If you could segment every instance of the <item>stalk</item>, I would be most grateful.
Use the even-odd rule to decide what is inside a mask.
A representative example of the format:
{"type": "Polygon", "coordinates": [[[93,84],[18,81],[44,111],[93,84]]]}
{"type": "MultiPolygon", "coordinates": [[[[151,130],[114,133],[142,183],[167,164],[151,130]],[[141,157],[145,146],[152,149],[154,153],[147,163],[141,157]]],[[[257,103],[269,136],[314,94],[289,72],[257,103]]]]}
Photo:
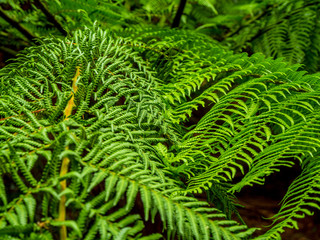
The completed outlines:
{"type": "MultiPolygon", "coordinates": [[[[77,90],[76,82],[78,77],[80,76],[80,68],[81,67],[77,66],[75,77],[72,79],[73,83],[72,85],[73,91],[71,94],[72,96],[67,105],[64,111],[65,119],[66,121],[72,113],[72,108],[75,106],[74,101],[74,94],[77,90]]],[[[65,207],[66,199],[66,195],[62,195],[59,204],[59,215],[57,220],[60,221],[65,221],[66,217],[66,205],[65,207]]],[[[69,157],[64,157],[62,161],[62,163],[60,173],[60,177],[64,176],[68,172],[68,168],[70,161],[69,157]]],[[[67,238],[67,230],[66,226],[62,226],[60,230],[60,240],[66,240],[67,238]]],[[[66,180],[60,181],[61,191],[63,191],[67,188],[67,184],[66,180]]],[[[70,146],[66,146],[66,150],[68,150],[70,146]]]]}

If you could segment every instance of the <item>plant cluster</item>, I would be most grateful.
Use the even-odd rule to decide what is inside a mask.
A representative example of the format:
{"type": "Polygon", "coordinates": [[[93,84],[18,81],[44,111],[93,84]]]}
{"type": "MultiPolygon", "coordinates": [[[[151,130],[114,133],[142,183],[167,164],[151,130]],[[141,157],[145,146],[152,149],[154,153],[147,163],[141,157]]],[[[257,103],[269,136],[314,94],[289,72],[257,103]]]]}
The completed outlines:
{"type": "MultiPolygon", "coordinates": [[[[0,28],[1,36],[7,39],[1,49],[12,53],[14,43],[19,48],[26,46],[10,64],[0,70],[0,239],[117,239],[209,239],[261,240],[281,239],[281,234],[288,228],[298,228],[298,220],[320,209],[320,165],[318,161],[320,146],[320,102],[319,73],[307,74],[297,62],[305,64],[305,68],[315,72],[318,68],[317,31],[317,21],[312,20],[313,25],[306,25],[309,20],[304,14],[316,19],[318,1],[254,1],[237,1],[233,8],[226,8],[232,1],[217,4],[213,1],[130,1],[107,1],[98,4],[95,0],[21,1],[0,3],[0,18],[6,28],[0,28]],[[300,174],[291,184],[282,200],[279,212],[272,217],[273,223],[266,233],[260,234],[257,228],[248,228],[238,212],[237,194],[245,187],[264,184],[266,178],[283,168],[294,166],[301,169],[300,174]],[[236,41],[251,53],[233,53],[229,44],[236,41]],[[196,119],[194,113],[201,107],[206,110],[196,119]],[[220,22],[219,17],[230,21],[220,22]],[[231,19],[241,22],[236,25],[231,19]],[[214,34],[215,40],[207,35],[214,34]],[[58,36],[47,37],[51,33],[58,36]]],[[[233,50],[240,48],[232,43],[233,50]]]]}
{"type": "Polygon", "coordinates": [[[185,29],[192,29],[206,34],[222,42],[230,48],[237,51],[245,51],[249,53],[263,52],[267,56],[275,58],[284,57],[288,63],[301,63],[307,71],[316,72],[319,68],[319,43],[320,39],[319,14],[320,3],[316,0],[257,0],[253,1],[243,0],[239,1],[233,0],[218,2],[211,0],[180,1],[158,0],[151,1],[139,0],[98,1],[94,0],[57,0],[53,1],[41,0],[24,0],[12,1],[6,0],[0,4],[0,40],[3,44],[1,50],[16,56],[16,51],[33,44],[34,37],[47,36],[51,34],[65,36],[78,29],[83,29],[85,25],[90,25],[98,19],[102,27],[112,29],[135,28],[141,26],[176,27],[180,26],[185,29]]]}

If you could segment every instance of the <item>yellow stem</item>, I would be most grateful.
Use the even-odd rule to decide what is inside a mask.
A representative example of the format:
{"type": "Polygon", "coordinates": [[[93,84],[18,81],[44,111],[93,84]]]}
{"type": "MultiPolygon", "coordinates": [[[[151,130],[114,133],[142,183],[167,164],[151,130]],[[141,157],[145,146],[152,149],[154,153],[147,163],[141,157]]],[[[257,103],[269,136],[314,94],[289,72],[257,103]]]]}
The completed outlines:
{"type": "MultiPolygon", "coordinates": [[[[62,195],[59,204],[59,212],[58,221],[64,221],[66,217],[66,205],[65,207],[66,200],[66,196],[64,195],[62,195]]],[[[68,167],[70,160],[68,157],[64,157],[62,161],[61,171],[60,172],[60,176],[64,176],[68,171],[68,167]]],[[[66,226],[62,226],[60,230],[60,239],[62,240],[66,240],[67,238],[67,231],[66,226]]],[[[67,188],[67,184],[66,180],[64,180],[60,182],[61,190],[63,191],[67,188]]],[[[66,150],[68,150],[68,146],[67,145],[66,150]]]]}
{"type": "MultiPolygon", "coordinates": [[[[64,111],[64,114],[66,118],[65,120],[69,119],[68,118],[72,113],[72,108],[75,106],[74,101],[74,94],[77,90],[76,82],[78,77],[80,76],[80,68],[81,67],[77,66],[75,77],[73,78],[73,82],[72,86],[73,90],[72,96],[67,105],[64,111]]],[[[60,221],[64,221],[66,218],[66,205],[65,207],[66,199],[66,195],[62,195],[59,204],[59,215],[57,220],[60,221]]],[[[60,177],[64,176],[68,172],[68,168],[70,161],[71,160],[67,157],[62,158],[62,163],[60,173],[60,177]]],[[[66,240],[67,238],[67,231],[66,226],[62,226],[60,230],[60,240],[66,240]]],[[[67,188],[67,184],[66,180],[60,181],[61,191],[63,191],[67,188]]],[[[70,147],[66,146],[66,150],[70,149],[68,148],[70,147]]]]}
{"type": "Polygon", "coordinates": [[[72,80],[73,80],[73,85],[72,83],[73,92],[75,92],[70,94],[72,95],[72,96],[67,105],[64,111],[64,114],[66,118],[66,121],[71,114],[72,114],[72,109],[74,105],[75,107],[74,100],[74,93],[77,91],[77,88],[76,83],[77,79],[80,75],[80,68],[79,66],[75,67],[77,68],[75,76],[72,80]]]}

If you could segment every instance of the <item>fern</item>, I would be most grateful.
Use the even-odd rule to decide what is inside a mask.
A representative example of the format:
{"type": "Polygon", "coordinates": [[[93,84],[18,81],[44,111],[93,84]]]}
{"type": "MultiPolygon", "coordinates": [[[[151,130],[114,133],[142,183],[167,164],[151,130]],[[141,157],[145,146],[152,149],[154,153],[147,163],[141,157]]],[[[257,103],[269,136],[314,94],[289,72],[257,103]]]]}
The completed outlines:
{"type": "MultiPolygon", "coordinates": [[[[95,1],[65,0],[45,3],[57,24],[62,24],[71,36],[64,38],[38,38],[38,45],[23,50],[18,58],[0,71],[0,167],[0,237],[4,239],[242,239],[252,239],[254,230],[231,220],[234,214],[240,219],[236,197],[243,187],[264,183],[267,176],[279,171],[280,167],[301,166],[301,174],[291,185],[281,203],[281,209],[273,218],[274,222],[267,232],[255,239],[279,239],[286,228],[297,227],[297,220],[319,209],[319,110],[319,74],[309,75],[299,70],[302,65],[291,65],[280,59],[265,58],[262,54],[235,54],[207,36],[192,31],[140,26],[135,23],[153,21],[161,26],[171,21],[176,2],[165,5],[168,1],[140,2],[147,14],[122,1],[95,5],[95,1]],[[91,30],[85,26],[100,18],[104,27],[112,26],[113,30],[104,31],[95,24],[91,30]],[[195,121],[194,112],[202,106],[206,111],[195,121]],[[198,200],[200,193],[207,201],[198,200]]],[[[250,8],[252,19],[239,29],[233,29],[233,24],[227,25],[234,31],[229,39],[241,43],[254,43],[253,51],[261,51],[272,57],[282,57],[291,63],[311,63],[310,70],[317,70],[317,3],[312,1],[281,1],[278,9],[268,1],[248,5],[243,1],[232,10],[239,9],[247,14],[250,8]],[[313,18],[303,18],[307,13],[313,18]],[[258,10],[265,9],[267,14],[258,10]]],[[[29,12],[21,11],[20,5],[11,3],[10,16],[34,37],[57,32],[57,28],[42,32],[37,23],[46,14],[35,7],[29,12]],[[24,20],[27,15],[32,21],[24,20]]],[[[196,1],[186,7],[184,22],[187,29],[204,16],[203,22],[221,12],[221,6],[211,1],[196,1]],[[198,11],[211,10],[200,16],[198,11]]],[[[29,38],[21,30],[12,29],[18,36],[18,43],[29,38]]],[[[214,18],[210,26],[217,26],[219,19],[214,18]]]]}
{"type": "Polygon", "coordinates": [[[310,208],[319,209],[317,182],[318,155],[319,143],[318,139],[319,133],[318,117],[319,99],[318,85],[319,75],[310,75],[297,71],[299,65],[289,65],[281,60],[265,59],[260,53],[249,57],[243,53],[235,55],[220,47],[213,41],[203,36],[199,36],[187,31],[163,30],[162,31],[150,29],[135,33],[127,32],[126,34],[145,43],[150,48],[141,50],[153,64],[162,70],[158,71],[158,77],[164,79],[159,88],[167,105],[166,115],[173,123],[188,125],[194,111],[200,106],[206,106],[208,111],[191,129],[175,127],[181,136],[179,142],[168,149],[161,147],[163,159],[174,176],[184,179],[187,186],[184,192],[198,194],[206,191],[209,200],[221,197],[223,204],[222,208],[226,214],[236,208],[231,196],[246,186],[264,183],[266,176],[278,171],[280,167],[291,167],[298,162],[302,169],[301,176],[292,184],[283,200],[281,211],[274,216],[274,226],[258,239],[278,239],[281,233],[288,227],[297,227],[297,219],[313,214],[310,208]],[[157,52],[168,45],[170,50],[164,50],[162,55],[157,52]],[[235,176],[243,175],[240,181],[235,182],[235,176]],[[157,57],[151,59],[150,54],[157,57]]]}
{"type": "Polygon", "coordinates": [[[43,39],[43,45],[29,48],[16,60],[1,71],[1,123],[1,176],[0,189],[1,209],[0,218],[1,224],[0,235],[5,238],[22,239],[33,239],[37,233],[37,239],[160,239],[163,235],[168,239],[180,238],[185,239],[244,239],[251,235],[254,230],[231,220],[226,220],[226,215],[207,203],[198,200],[185,192],[182,181],[174,178],[166,166],[157,147],[162,144],[171,145],[179,140],[179,134],[173,124],[165,116],[166,105],[161,95],[163,90],[149,65],[132,44],[132,40],[119,37],[109,31],[104,31],[94,26],[93,30],[76,31],[73,38],[59,39],[43,39]],[[161,224],[164,231],[149,233],[144,230],[145,226],[156,222],[161,224]]]}
{"type": "MultiPolygon", "coordinates": [[[[318,47],[319,43],[318,23],[319,2],[311,0],[292,1],[290,0],[276,1],[268,0],[257,3],[252,3],[252,11],[250,17],[243,15],[239,27],[234,20],[230,26],[231,31],[224,36],[225,41],[234,49],[244,49],[250,52],[261,52],[268,56],[276,58],[283,57],[290,63],[301,63],[305,69],[312,72],[318,71],[319,63],[318,59],[319,51],[318,47]]],[[[228,15],[229,19],[238,15],[229,11],[228,15]]],[[[237,9],[242,9],[243,5],[246,6],[246,2],[237,5],[237,9]]]]}

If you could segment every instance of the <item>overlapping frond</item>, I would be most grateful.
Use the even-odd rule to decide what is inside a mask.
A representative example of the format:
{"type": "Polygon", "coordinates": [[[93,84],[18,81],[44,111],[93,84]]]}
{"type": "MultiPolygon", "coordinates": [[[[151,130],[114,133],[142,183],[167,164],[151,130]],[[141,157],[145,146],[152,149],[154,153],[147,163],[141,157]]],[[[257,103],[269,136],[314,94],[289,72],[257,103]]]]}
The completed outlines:
{"type": "Polygon", "coordinates": [[[298,229],[297,220],[303,218],[308,215],[313,215],[315,210],[319,210],[319,199],[317,196],[319,193],[319,167],[318,158],[308,156],[304,161],[302,168],[302,172],[298,178],[292,183],[286,195],[283,199],[281,208],[277,214],[272,217],[274,219],[273,226],[268,232],[254,239],[273,239],[280,238],[282,232],[283,233],[285,228],[293,228],[298,229]]]}
{"type": "MultiPolygon", "coordinates": [[[[30,48],[15,61],[0,71],[0,174],[0,236],[30,239],[37,233],[39,239],[56,239],[59,235],[74,239],[159,239],[163,237],[170,239],[248,239],[254,230],[231,220],[232,214],[237,212],[236,193],[246,186],[264,183],[266,177],[284,167],[300,164],[302,170],[301,175],[291,184],[270,230],[257,239],[279,239],[285,228],[297,226],[296,220],[312,213],[312,209],[319,209],[319,157],[320,113],[319,75],[298,71],[300,65],[290,65],[281,59],[266,58],[261,54],[234,54],[206,36],[187,30],[148,28],[133,28],[116,32],[104,31],[94,26],[92,30],[87,29],[75,32],[73,38],[59,39],[42,39],[40,46],[30,48]],[[208,202],[198,201],[196,197],[205,192],[208,202]],[[154,222],[161,227],[148,231],[154,222]]],[[[271,56],[282,56],[293,63],[307,61],[301,50],[316,43],[316,32],[301,16],[307,12],[300,11],[299,3],[295,12],[262,36],[270,43],[266,51],[271,56]],[[287,22],[291,26],[305,28],[297,33],[286,26],[287,22]],[[309,41],[304,39],[311,34],[315,34],[309,41]],[[268,40],[268,34],[277,35],[268,40]]],[[[317,5],[310,1],[308,10],[314,11],[317,5]]]]}
{"type": "Polygon", "coordinates": [[[249,21],[233,33],[230,38],[225,40],[233,43],[235,48],[245,48],[244,45],[249,46],[253,52],[261,52],[268,56],[276,58],[283,57],[290,63],[301,63],[305,69],[312,72],[316,72],[319,67],[319,63],[318,59],[319,53],[319,20],[319,2],[312,0],[303,0],[299,1],[285,0],[283,1],[264,1],[263,6],[249,21]]]}
{"type": "Polygon", "coordinates": [[[40,233],[38,239],[57,239],[60,231],[60,238],[77,239],[160,239],[163,235],[170,239],[246,239],[254,230],[231,220],[226,220],[226,215],[208,204],[185,194],[182,187],[184,183],[173,177],[159,150],[159,146],[172,145],[180,141],[180,135],[176,128],[165,116],[166,105],[161,95],[163,91],[152,69],[142,57],[130,40],[115,36],[111,32],[102,30],[95,26],[92,30],[76,31],[73,38],[62,39],[43,39],[43,45],[30,48],[14,62],[1,70],[0,143],[1,178],[0,183],[0,235],[9,238],[26,239],[34,237],[34,233],[40,233]],[[152,224],[156,221],[162,227],[151,234],[145,230],[146,224],[152,224]]]}
{"type": "MultiPolygon", "coordinates": [[[[166,84],[159,85],[164,101],[168,103],[166,114],[173,122],[181,124],[190,124],[198,107],[204,107],[204,112],[193,127],[178,130],[183,136],[179,144],[169,149],[162,149],[164,161],[170,165],[170,171],[187,179],[188,186],[185,192],[201,193],[205,191],[209,194],[209,198],[214,198],[215,189],[222,189],[220,196],[240,191],[244,186],[264,183],[266,177],[284,167],[290,167],[298,163],[302,166],[302,174],[290,187],[284,200],[282,209],[275,217],[276,224],[267,235],[273,240],[287,227],[296,226],[296,219],[304,216],[300,213],[312,214],[308,208],[319,208],[319,197],[315,184],[299,185],[301,179],[306,182],[317,181],[317,172],[308,167],[318,168],[319,136],[319,75],[308,75],[304,72],[297,70],[299,66],[286,64],[281,59],[275,60],[256,54],[250,57],[243,54],[234,55],[218,47],[216,43],[204,37],[197,37],[187,32],[180,32],[172,37],[168,36],[165,31],[153,31],[136,34],[137,38],[154,47],[143,51],[152,52],[168,41],[172,51],[164,50],[167,55],[164,59],[164,68],[175,73],[166,77],[166,84]],[[188,34],[192,36],[177,42],[178,36],[188,34]],[[152,37],[165,40],[156,42],[151,41],[152,37]],[[301,205],[291,202],[302,200],[301,205]],[[303,191],[307,194],[300,197],[303,191]],[[241,176],[240,180],[233,182],[241,176]]],[[[233,208],[232,198],[225,198],[224,205],[233,208]]]]}

